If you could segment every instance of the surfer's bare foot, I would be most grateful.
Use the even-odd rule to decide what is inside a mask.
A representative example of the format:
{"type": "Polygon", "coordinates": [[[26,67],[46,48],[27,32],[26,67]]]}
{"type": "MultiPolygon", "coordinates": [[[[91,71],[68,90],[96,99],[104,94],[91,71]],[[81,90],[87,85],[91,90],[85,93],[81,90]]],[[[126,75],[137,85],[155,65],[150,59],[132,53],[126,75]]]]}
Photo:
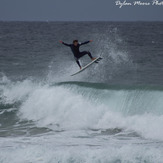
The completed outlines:
{"type": "Polygon", "coordinates": [[[83,67],[80,67],[80,71],[82,68],[83,67]]]}
{"type": "Polygon", "coordinates": [[[92,61],[96,59],[96,57],[95,59],[93,56],[92,61]]]}

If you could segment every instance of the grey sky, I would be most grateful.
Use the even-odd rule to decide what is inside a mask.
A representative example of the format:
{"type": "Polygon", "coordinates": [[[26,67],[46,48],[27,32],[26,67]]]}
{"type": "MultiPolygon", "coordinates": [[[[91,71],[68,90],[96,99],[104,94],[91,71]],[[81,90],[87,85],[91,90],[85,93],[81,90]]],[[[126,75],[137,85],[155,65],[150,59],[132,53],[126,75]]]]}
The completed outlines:
{"type": "MultiPolygon", "coordinates": [[[[35,21],[33,20],[43,21],[47,20],[58,21],[99,21],[139,21],[137,20],[144,21],[142,20],[149,21],[163,21],[163,5],[159,6],[125,6],[120,9],[119,7],[115,5],[115,0],[0,0],[0,20],[29,20],[35,21]]],[[[152,2],[152,0],[139,0],[142,2],[152,2]]],[[[126,0],[128,2],[133,2],[133,0],[126,0]]],[[[123,2],[124,0],[119,0],[123,2]]]]}

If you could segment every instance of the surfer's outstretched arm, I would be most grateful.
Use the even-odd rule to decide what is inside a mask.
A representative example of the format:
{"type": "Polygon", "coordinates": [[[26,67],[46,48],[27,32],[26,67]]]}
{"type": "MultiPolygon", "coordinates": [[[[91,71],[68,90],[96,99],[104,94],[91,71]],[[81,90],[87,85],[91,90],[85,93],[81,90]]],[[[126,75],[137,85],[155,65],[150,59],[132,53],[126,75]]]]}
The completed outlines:
{"type": "Polygon", "coordinates": [[[85,44],[89,44],[87,43],[92,42],[92,40],[88,41],[87,41],[80,44],[80,46],[85,44]]]}
{"type": "Polygon", "coordinates": [[[69,46],[70,48],[71,44],[64,43],[63,41],[58,41],[61,43],[65,45],[65,46],[69,46]]]}

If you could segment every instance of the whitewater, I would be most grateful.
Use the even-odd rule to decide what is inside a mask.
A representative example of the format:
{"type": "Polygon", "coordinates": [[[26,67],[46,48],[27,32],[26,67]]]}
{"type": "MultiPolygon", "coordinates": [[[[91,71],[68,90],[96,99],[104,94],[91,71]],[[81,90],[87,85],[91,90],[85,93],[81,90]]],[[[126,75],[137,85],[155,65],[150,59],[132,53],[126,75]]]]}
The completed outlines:
{"type": "MultiPolygon", "coordinates": [[[[162,60],[163,40],[162,23],[158,22],[130,23],[106,22],[0,22],[0,134],[0,163],[35,163],[39,162],[52,163],[147,163],[163,163],[163,96],[162,75],[163,65],[162,60]],[[57,40],[62,40],[66,42],[71,42],[75,37],[82,41],[91,38],[94,42],[82,48],[82,50],[88,49],[96,56],[100,55],[104,58],[97,64],[92,65],[89,69],[74,77],[69,76],[78,68],[69,49],[59,44],[57,40]],[[154,34],[153,29],[156,29],[154,34]]],[[[89,61],[89,56],[81,59],[82,66],[89,61]]]]}

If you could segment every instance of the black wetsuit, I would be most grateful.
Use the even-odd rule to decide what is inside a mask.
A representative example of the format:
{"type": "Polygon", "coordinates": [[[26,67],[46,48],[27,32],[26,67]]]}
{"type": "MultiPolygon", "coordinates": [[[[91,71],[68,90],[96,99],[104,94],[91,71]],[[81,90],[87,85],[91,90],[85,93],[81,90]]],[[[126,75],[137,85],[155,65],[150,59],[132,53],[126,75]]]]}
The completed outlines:
{"type": "Polygon", "coordinates": [[[81,52],[79,51],[79,47],[82,45],[89,43],[91,41],[85,41],[87,42],[80,43],[79,42],[77,46],[74,46],[74,44],[69,44],[62,42],[63,44],[70,47],[74,55],[74,57],[76,61],[79,66],[80,68],[81,66],[79,62],[79,58],[80,58],[85,55],[88,54],[91,59],[93,58],[90,52],[89,51],[85,51],[81,52]]]}

